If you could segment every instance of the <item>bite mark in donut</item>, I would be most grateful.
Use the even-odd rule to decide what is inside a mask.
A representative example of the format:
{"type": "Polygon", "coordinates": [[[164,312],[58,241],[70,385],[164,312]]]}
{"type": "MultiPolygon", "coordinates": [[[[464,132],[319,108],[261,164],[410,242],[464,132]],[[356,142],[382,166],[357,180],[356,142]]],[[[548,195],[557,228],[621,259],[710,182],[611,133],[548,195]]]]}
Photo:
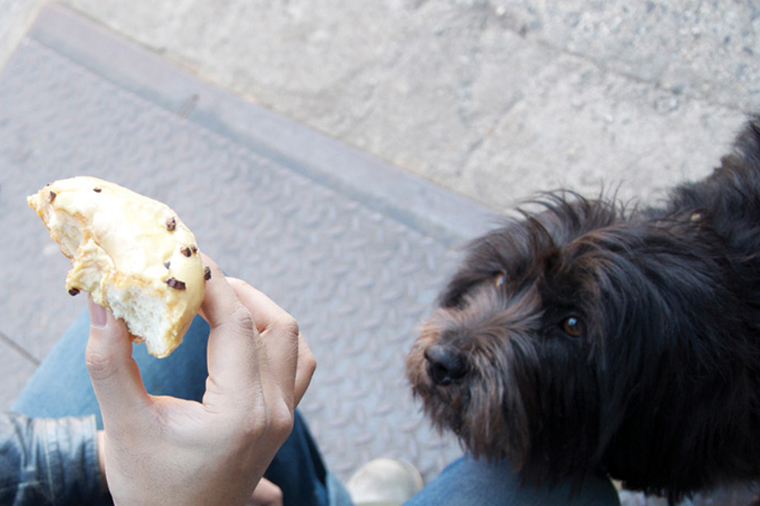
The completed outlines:
{"type": "Polygon", "coordinates": [[[125,320],[134,342],[146,342],[148,352],[158,357],[168,356],[181,342],[183,336],[201,305],[210,271],[203,266],[193,235],[173,210],[164,204],[112,183],[95,178],[80,176],[51,183],[27,199],[49,230],[52,239],[59,243],[62,253],[72,260],[72,268],[67,275],[66,290],[73,296],[83,290],[89,292],[95,303],[110,308],[116,317],[125,320]]]}

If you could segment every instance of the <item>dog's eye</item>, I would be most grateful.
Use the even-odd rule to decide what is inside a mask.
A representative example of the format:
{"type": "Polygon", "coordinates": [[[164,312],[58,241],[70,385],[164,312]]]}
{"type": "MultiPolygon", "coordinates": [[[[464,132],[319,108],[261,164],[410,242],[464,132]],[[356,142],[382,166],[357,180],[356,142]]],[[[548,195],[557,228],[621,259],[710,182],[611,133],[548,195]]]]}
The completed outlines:
{"type": "Polygon", "coordinates": [[[494,281],[496,288],[500,288],[504,285],[505,281],[505,274],[503,273],[499,273],[495,276],[494,281]]]}
{"type": "Polygon", "coordinates": [[[565,333],[571,337],[576,338],[581,336],[582,332],[582,324],[581,320],[577,317],[573,316],[569,316],[562,321],[562,329],[565,333]]]}

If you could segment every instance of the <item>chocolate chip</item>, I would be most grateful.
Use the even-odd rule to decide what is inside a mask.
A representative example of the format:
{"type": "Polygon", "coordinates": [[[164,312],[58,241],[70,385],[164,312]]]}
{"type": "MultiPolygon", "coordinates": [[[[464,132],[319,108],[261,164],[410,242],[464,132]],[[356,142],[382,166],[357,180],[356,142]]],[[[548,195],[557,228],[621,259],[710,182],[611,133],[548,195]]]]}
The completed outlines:
{"type": "Polygon", "coordinates": [[[170,265],[171,265],[170,261],[166,261],[164,264],[164,265],[166,269],[170,269],[170,265]]]}
{"type": "Polygon", "coordinates": [[[49,193],[50,200],[51,204],[55,199],[57,195],[55,192],[51,191],[49,193]]]}
{"type": "Polygon", "coordinates": [[[169,278],[166,282],[169,287],[179,290],[185,290],[186,286],[185,282],[180,281],[175,278],[171,277],[173,278],[169,278]]]}
{"type": "Polygon", "coordinates": [[[192,253],[194,253],[194,254],[198,252],[198,250],[197,246],[193,245],[191,247],[192,253]]]}
{"type": "Polygon", "coordinates": [[[100,187],[96,187],[92,190],[97,193],[101,193],[102,191],[102,189],[100,187]]]}
{"type": "Polygon", "coordinates": [[[183,246],[180,250],[183,255],[187,257],[190,257],[192,254],[191,249],[185,246],[183,246]]]}
{"type": "Polygon", "coordinates": [[[174,231],[176,228],[176,218],[174,217],[170,217],[166,222],[166,226],[168,231],[174,231]]]}
{"type": "Polygon", "coordinates": [[[204,279],[207,281],[211,279],[211,271],[210,267],[206,266],[204,270],[204,279]]]}
{"type": "Polygon", "coordinates": [[[80,289],[76,288],[72,288],[68,290],[69,295],[71,296],[75,296],[79,294],[80,293],[80,289]]]}

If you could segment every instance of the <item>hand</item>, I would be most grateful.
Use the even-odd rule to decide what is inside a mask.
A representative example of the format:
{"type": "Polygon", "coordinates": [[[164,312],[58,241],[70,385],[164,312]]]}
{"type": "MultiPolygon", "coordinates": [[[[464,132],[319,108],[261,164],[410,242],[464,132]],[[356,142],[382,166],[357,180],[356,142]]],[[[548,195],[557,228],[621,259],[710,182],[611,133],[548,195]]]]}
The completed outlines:
{"type": "Polygon", "coordinates": [[[278,449],[292,430],[294,410],[307,388],[315,367],[314,358],[300,335],[295,320],[260,292],[239,280],[225,278],[220,269],[207,257],[203,260],[212,270],[201,312],[211,329],[208,345],[208,378],[202,403],[148,395],[143,385],[137,365],[131,357],[132,347],[125,324],[89,300],[92,324],[86,356],[87,364],[104,421],[104,430],[100,447],[108,486],[116,504],[242,505],[252,498],[252,492],[278,449]]]}

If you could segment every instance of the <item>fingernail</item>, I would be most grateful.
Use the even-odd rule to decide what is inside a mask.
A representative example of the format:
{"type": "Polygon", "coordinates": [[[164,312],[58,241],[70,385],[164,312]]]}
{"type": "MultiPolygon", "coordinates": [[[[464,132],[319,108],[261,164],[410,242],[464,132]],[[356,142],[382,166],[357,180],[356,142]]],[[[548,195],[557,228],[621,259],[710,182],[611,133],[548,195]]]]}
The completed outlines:
{"type": "Polygon", "coordinates": [[[91,327],[98,328],[104,328],[106,325],[108,320],[107,313],[105,308],[99,305],[92,300],[91,296],[88,296],[88,308],[90,316],[91,323],[91,327]]]}

